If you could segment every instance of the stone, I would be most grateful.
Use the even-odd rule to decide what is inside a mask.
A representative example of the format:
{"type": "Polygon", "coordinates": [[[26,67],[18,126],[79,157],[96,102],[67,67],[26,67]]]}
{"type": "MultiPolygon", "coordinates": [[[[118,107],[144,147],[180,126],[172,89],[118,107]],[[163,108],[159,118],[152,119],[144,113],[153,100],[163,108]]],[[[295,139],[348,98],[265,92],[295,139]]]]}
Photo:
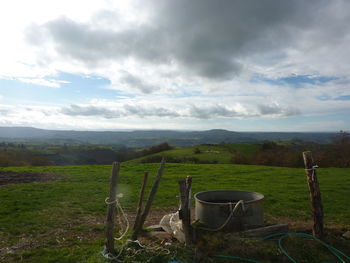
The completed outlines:
{"type": "Polygon", "coordinates": [[[342,236],[346,239],[350,239],[350,231],[348,231],[344,233],[343,234],[342,236]]]}
{"type": "Polygon", "coordinates": [[[156,231],[164,231],[161,225],[153,225],[146,227],[147,230],[156,231]]]}
{"type": "Polygon", "coordinates": [[[151,231],[153,232],[148,232],[147,235],[153,237],[154,237],[162,241],[170,241],[172,240],[172,236],[168,233],[164,231],[151,231]]]}

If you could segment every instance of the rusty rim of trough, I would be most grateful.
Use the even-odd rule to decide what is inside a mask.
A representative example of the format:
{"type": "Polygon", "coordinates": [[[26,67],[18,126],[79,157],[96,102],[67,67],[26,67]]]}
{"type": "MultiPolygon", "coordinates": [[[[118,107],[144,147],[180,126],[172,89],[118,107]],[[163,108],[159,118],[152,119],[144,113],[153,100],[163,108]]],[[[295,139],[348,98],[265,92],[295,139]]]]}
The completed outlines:
{"type": "MultiPolygon", "coordinates": [[[[256,198],[251,200],[243,200],[245,204],[253,203],[254,202],[261,201],[264,197],[264,195],[260,193],[256,192],[241,190],[209,190],[207,191],[202,191],[195,194],[194,197],[197,200],[202,203],[210,205],[226,205],[231,202],[211,202],[205,201],[199,198],[198,195],[200,196],[202,194],[212,192],[234,192],[247,193],[256,195],[256,198]]],[[[233,202],[230,203],[234,204],[237,203],[239,201],[238,199],[233,202]]]]}

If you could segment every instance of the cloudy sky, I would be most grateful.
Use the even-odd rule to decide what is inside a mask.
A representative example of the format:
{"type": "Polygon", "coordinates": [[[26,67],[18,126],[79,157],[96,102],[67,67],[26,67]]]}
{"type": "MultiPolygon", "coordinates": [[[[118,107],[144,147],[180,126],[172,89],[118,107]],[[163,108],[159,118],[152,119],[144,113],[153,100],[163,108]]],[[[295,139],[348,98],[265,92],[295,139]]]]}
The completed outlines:
{"type": "Polygon", "coordinates": [[[0,2],[0,126],[28,126],[52,129],[98,130],[135,129],[162,129],[201,130],[217,128],[240,131],[329,131],[350,130],[350,0],[295,0],[291,1],[271,0],[161,0],[134,0],[128,1],[106,0],[30,0],[12,0],[0,2]]]}

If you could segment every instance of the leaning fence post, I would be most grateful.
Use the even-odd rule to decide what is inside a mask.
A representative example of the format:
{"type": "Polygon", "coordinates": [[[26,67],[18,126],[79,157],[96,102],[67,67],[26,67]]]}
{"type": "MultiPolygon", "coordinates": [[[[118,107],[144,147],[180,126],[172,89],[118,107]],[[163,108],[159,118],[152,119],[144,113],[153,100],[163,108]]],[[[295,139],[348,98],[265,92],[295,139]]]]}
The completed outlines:
{"type": "Polygon", "coordinates": [[[316,167],[317,167],[314,163],[311,151],[303,152],[303,156],[305,167],[305,171],[307,176],[307,180],[310,192],[310,196],[312,209],[313,219],[314,222],[312,231],[314,236],[318,238],[322,238],[324,230],[323,223],[323,207],[321,198],[321,194],[317,177],[316,172],[316,167]]]}
{"type": "Polygon", "coordinates": [[[161,162],[160,167],[158,171],[157,175],[153,184],[147,201],[143,212],[140,217],[140,218],[137,223],[138,224],[134,226],[134,230],[131,237],[132,240],[136,240],[138,236],[138,235],[141,230],[146,219],[152,204],[154,198],[158,188],[160,181],[161,177],[162,177],[165,164],[165,159],[163,158],[161,162]]]}
{"type": "Polygon", "coordinates": [[[135,219],[134,226],[133,225],[133,230],[137,229],[136,228],[139,224],[141,214],[142,210],[142,206],[144,195],[144,193],[148,178],[148,172],[145,172],[144,175],[143,182],[141,187],[139,199],[138,203],[137,212],[135,219]]]}
{"type": "Polygon", "coordinates": [[[182,223],[185,239],[185,243],[186,245],[190,245],[193,243],[191,223],[191,213],[190,198],[192,181],[192,177],[187,177],[187,179],[181,179],[177,182],[179,183],[180,197],[181,204],[179,212],[179,216],[182,221],[182,223]]]}
{"type": "Polygon", "coordinates": [[[106,238],[104,254],[108,256],[109,255],[115,256],[116,252],[116,251],[114,247],[114,219],[116,212],[116,198],[117,183],[119,175],[120,164],[116,162],[115,161],[112,165],[112,170],[110,182],[110,186],[109,197],[106,199],[107,207],[106,228],[105,233],[106,238]]]}

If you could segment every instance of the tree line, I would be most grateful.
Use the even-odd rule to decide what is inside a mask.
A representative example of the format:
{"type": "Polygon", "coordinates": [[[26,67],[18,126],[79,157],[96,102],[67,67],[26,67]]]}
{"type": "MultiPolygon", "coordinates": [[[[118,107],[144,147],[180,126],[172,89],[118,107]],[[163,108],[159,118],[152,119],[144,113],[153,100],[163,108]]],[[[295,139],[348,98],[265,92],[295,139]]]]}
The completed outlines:
{"type": "Polygon", "coordinates": [[[314,161],[322,167],[329,167],[350,168],[350,136],[348,132],[341,131],[334,139],[332,143],[327,144],[307,143],[298,142],[293,144],[282,145],[275,142],[266,142],[262,144],[261,150],[253,154],[248,155],[241,152],[236,152],[231,159],[231,163],[236,164],[241,164],[264,165],[271,166],[294,167],[303,167],[304,165],[302,156],[302,152],[309,150],[313,152],[314,161]]]}
{"type": "MultiPolygon", "coordinates": [[[[109,164],[115,161],[122,162],[172,149],[174,148],[165,142],[148,148],[140,149],[130,148],[123,146],[89,145],[36,145],[34,146],[21,143],[0,143],[0,167],[13,166],[36,166],[59,165],[101,164],[109,164]]],[[[244,164],[274,166],[291,167],[303,167],[302,152],[308,150],[312,151],[316,163],[323,167],[350,167],[350,134],[341,130],[331,143],[326,144],[302,142],[297,140],[286,143],[277,143],[272,141],[262,142],[260,150],[249,154],[233,150],[231,146],[227,145],[232,155],[230,162],[233,164],[244,164]]],[[[200,160],[193,156],[182,156],[178,158],[169,157],[167,162],[184,163],[218,163],[214,160],[206,161],[200,160]]],[[[143,162],[160,162],[161,156],[155,155],[144,159],[143,162]]]]}
{"type": "Polygon", "coordinates": [[[152,154],[171,149],[173,148],[168,143],[164,143],[143,149],[136,149],[123,146],[117,146],[109,147],[105,145],[71,145],[67,144],[61,145],[26,145],[22,143],[12,143],[0,142],[0,167],[17,166],[37,166],[60,165],[102,164],[110,164],[115,161],[121,162],[152,154]]]}

